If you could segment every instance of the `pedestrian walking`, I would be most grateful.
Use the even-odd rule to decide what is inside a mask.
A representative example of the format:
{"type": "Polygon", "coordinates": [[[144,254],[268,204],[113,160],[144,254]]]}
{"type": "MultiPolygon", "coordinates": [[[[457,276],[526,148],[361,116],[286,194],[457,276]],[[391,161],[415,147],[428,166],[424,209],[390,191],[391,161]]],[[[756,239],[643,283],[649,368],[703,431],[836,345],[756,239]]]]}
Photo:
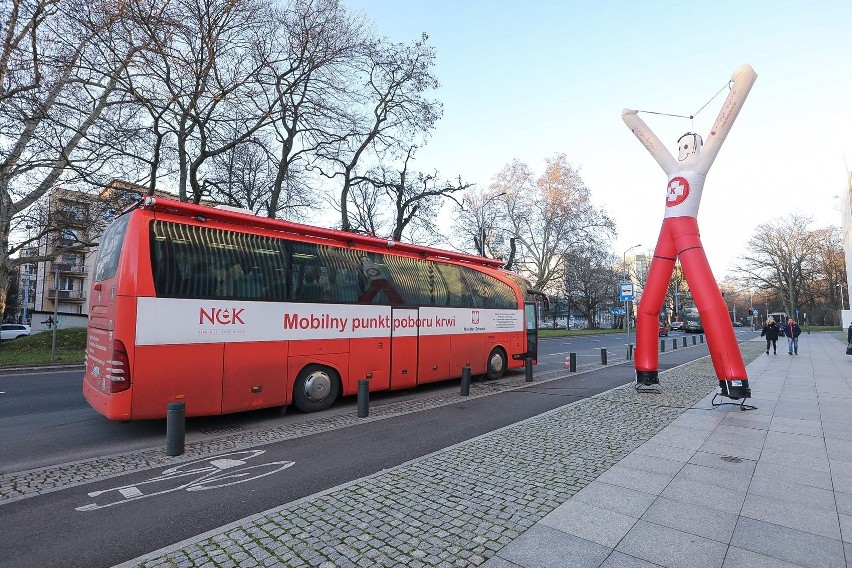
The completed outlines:
{"type": "Polygon", "coordinates": [[[766,349],[766,354],[768,354],[771,346],[773,353],[777,355],[776,344],[779,337],[779,329],[773,317],[769,317],[766,322],[761,333],[761,337],[765,337],[767,342],[766,349]]]}
{"type": "Polygon", "coordinates": [[[787,337],[788,343],[788,355],[798,355],[798,338],[801,333],[800,327],[794,319],[790,318],[784,328],[784,336],[787,337]]]}

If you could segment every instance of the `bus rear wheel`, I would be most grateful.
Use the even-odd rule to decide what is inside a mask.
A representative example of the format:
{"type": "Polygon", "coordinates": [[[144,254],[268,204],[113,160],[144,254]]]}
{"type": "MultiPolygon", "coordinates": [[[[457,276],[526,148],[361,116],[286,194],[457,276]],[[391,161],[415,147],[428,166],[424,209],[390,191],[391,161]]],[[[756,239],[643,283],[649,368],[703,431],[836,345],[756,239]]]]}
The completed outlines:
{"type": "Polygon", "coordinates": [[[309,365],[300,372],[294,384],[293,402],[298,409],[304,413],[325,410],[331,407],[338,397],[341,389],[339,376],[333,369],[318,365],[309,365]]]}
{"type": "Polygon", "coordinates": [[[486,378],[490,380],[501,378],[506,370],[507,364],[507,357],[505,351],[499,347],[495,347],[490,353],[488,357],[487,364],[486,378]]]}

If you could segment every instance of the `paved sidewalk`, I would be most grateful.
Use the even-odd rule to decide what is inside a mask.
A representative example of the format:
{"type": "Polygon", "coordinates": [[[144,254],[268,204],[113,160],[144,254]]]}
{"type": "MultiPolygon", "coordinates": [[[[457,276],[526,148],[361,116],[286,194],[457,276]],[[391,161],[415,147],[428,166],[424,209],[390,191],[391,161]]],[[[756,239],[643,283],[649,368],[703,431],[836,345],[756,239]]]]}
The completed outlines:
{"type": "Polygon", "coordinates": [[[641,446],[498,553],[485,566],[489,568],[548,566],[573,567],[784,567],[803,566],[819,568],[852,566],[852,357],[845,356],[843,344],[830,334],[801,335],[798,356],[788,356],[785,341],[778,344],[778,355],[762,355],[747,367],[757,409],[743,412],[734,406],[711,407],[711,393],[641,446]]]}
{"type": "Polygon", "coordinates": [[[627,386],[574,403],[379,473],[242,520],[127,563],[121,566],[343,566],[626,567],[846,566],[852,558],[852,360],[835,334],[802,335],[798,356],[764,354],[762,341],[742,344],[757,409],[744,412],[734,405],[711,406],[716,381],[708,358],[661,373],[662,395],[642,394],[627,386]]]}

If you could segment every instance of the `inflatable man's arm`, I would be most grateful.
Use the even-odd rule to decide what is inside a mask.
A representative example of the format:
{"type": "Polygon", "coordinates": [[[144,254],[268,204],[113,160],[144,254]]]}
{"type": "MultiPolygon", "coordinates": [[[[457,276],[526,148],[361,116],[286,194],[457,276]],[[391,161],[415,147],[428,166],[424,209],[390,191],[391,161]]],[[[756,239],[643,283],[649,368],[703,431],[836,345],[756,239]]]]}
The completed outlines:
{"type": "Polygon", "coordinates": [[[706,142],[702,147],[699,158],[699,170],[706,173],[715,159],[721,146],[730,130],[757,77],[756,73],[750,65],[744,64],[737,68],[731,76],[732,87],[715,122],[706,142]]]}
{"type": "Polygon", "coordinates": [[[651,154],[667,175],[669,175],[675,171],[677,167],[677,161],[665,147],[658,138],[638,115],[637,110],[624,109],[622,113],[622,118],[625,123],[639,140],[651,154]]]}

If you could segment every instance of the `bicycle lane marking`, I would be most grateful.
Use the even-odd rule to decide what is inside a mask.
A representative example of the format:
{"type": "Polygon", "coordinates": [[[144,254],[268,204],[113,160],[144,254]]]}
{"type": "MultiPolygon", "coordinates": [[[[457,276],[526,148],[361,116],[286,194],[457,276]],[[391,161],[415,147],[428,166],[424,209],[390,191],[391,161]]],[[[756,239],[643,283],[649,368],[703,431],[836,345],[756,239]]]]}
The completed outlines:
{"type": "Polygon", "coordinates": [[[191,491],[200,491],[219,488],[258,479],[281,471],[294,465],[294,461],[274,461],[244,467],[249,460],[264,454],[266,450],[251,450],[214,456],[182,464],[163,470],[159,476],[140,482],[87,493],[89,497],[100,497],[107,494],[107,502],[94,502],[74,508],[79,512],[92,511],[120,504],[182,490],[191,491]]]}

